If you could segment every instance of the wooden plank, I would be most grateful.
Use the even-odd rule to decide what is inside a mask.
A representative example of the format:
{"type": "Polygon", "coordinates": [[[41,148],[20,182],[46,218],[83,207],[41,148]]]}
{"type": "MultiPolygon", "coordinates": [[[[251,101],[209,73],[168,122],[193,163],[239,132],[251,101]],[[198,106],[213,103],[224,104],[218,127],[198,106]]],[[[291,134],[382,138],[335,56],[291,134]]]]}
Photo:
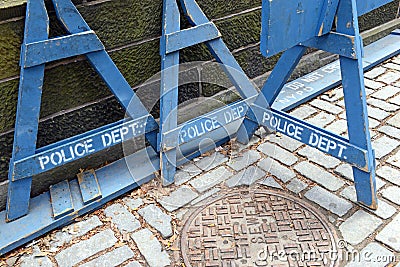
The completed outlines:
{"type": "Polygon", "coordinates": [[[93,170],[86,171],[82,173],[77,174],[78,182],[80,187],[80,191],[82,196],[83,202],[86,205],[102,197],[102,195],[95,171],[92,169],[93,170]]]}
{"type": "Polygon", "coordinates": [[[50,186],[50,194],[52,206],[53,214],[53,218],[56,219],[60,218],[74,211],[69,183],[67,180],[65,180],[57,184],[50,186]]]}

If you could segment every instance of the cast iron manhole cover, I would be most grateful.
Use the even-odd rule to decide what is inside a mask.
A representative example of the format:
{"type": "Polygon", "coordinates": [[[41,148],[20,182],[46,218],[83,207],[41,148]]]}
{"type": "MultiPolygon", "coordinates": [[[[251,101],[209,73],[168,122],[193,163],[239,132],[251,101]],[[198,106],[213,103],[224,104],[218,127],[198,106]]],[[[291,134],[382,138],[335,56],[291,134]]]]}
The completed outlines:
{"type": "Polygon", "coordinates": [[[236,190],[203,205],[190,215],[185,224],[181,240],[182,257],[186,266],[305,266],[336,266],[337,260],[331,255],[336,253],[336,235],[331,231],[326,222],[317,211],[301,200],[295,199],[284,193],[280,194],[266,190],[257,189],[252,192],[245,190],[236,190]]]}

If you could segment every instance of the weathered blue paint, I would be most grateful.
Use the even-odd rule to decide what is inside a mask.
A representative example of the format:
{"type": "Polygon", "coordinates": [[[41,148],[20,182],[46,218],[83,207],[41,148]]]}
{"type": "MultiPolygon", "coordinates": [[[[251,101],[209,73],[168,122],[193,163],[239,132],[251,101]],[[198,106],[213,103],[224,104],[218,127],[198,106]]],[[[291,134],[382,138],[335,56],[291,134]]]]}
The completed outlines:
{"type": "MultiPolygon", "coordinates": [[[[341,84],[341,77],[339,60],[334,62],[304,76],[287,83],[282,89],[272,106],[273,109],[285,111],[289,110],[307,101],[324,92],[336,87],[341,84]]],[[[400,41],[400,35],[396,35],[395,32],[369,45],[364,48],[365,55],[362,59],[364,72],[368,70],[380,63],[399,53],[400,49],[399,43],[400,41]]]]}
{"type": "Polygon", "coordinates": [[[212,21],[201,25],[168,34],[165,35],[165,39],[166,51],[167,54],[173,52],[201,43],[221,37],[220,33],[212,21]]]}
{"type": "Polygon", "coordinates": [[[254,101],[255,97],[253,97],[248,99],[235,102],[235,103],[230,104],[194,119],[186,122],[169,132],[164,133],[164,143],[167,150],[192,141],[200,138],[209,133],[210,133],[219,128],[223,128],[227,125],[233,122],[242,120],[247,112],[250,103],[254,101]]]}
{"type": "MultiPolygon", "coordinates": [[[[81,189],[76,178],[69,183],[74,211],[57,219],[53,218],[53,209],[49,192],[46,192],[36,197],[31,199],[31,203],[29,213],[25,216],[17,220],[8,223],[5,221],[6,211],[0,212],[0,256],[40,236],[49,231],[66,224],[78,217],[99,208],[109,201],[130,191],[149,181],[154,178],[154,172],[160,170],[160,161],[159,154],[150,147],[144,149],[101,168],[95,171],[99,186],[102,194],[102,198],[85,205],[82,200],[81,189]]],[[[239,126],[237,120],[226,127],[229,131],[228,133],[221,128],[217,129],[211,134],[206,134],[205,138],[213,139],[217,146],[221,145],[227,141],[239,126]]],[[[183,145],[180,149],[181,154],[176,162],[178,166],[199,155],[198,148],[201,140],[197,139],[192,142],[183,145]]],[[[203,152],[214,148],[214,146],[204,147],[203,152]]]]}
{"type": "Polygon", "coordinates": [[[85,171],[85,172],[77,174],[77,178],[81,193],[84,206],[102,197],[102,195],[98,182],[95,171],[94,170],[85,171]]]}
{"type": "Polygon", "coordinates": [[[159,148],[161,152],[160,157],[162,185],[168,185],[173,183],[176,170],[176,147],[170,150],[165,150],[165,145],[163,139],[163,134],[177,127],[178,88],[179,78],[179,50],[171,49],[175,51],[167,54],[167,47],[171,48],[168,44],[167,36],[180,31],[180,19],[178,6],[175,0],[163,0],[163,11],[162,36],[160,40],[161,68],[160,108],[160,115],[159,148]]]}
{"type": "MultiPolygon", "coordinates": [[[[358,28],[357,16],[391,1],[372,0],[367,3],[362,2],[357,11],[356,0],[324,0],[316,23],[290,37],[290,41],[299,40],[293,47],[286,43],[288,49],[283,55],[259,94],[227,48],[214,24],[208,20],[194,0],[181,0],[182,8],[194,28],[180,30],[178,5],[172,0],[164,0],[163,35],[161,39],[162,73],[161,123],[157,139],[157,124],[144,107],[110,58],[97,38],[69,0],[53,0],[58,17],[71,35],[48,40],[48,17],[43,1],[28,0],[26,28],[21,54],[21,76],[13,156],[10,166],[10,180],[7,210],[0,213],[0,255],[50,230],[67,223],[76,217],[99,207],[111,199],[129,191],[154,177],[154,172],[161,169],[165,185],[173,182],[175,167],[184,163],[188,160],[227,141],[237,133],[247,140],[259,125],[285,134],[353,165],[358,201],[371,208],[376,208],[375,171],[374,154],[370,142],[363,75],[362,44],[358,28]],[[36,135],[45,62],[84,53],[132,118],[127,121],[123,120],[36,150],[36,135]],[[278,108],[268,109],[271,104],[277,105],[285,83],[308,46],[323,49],[340,55],[349,129],[349,140],[292,117],[277,109],[286,109],[295,105],[285,103],[278,108]],[[178,126],[176,118],[178,79],[179,50],[204,41],[217,60],[223,64],[226,72],[244,100],[229,105],[178,126]],[[32,199],[29,214],[15,221],[6,223],[27,213],[30,193],[31,176],[48,170],[122,142],[124,138],[128,139],[144,134],[152,146],[100,169],[79,174],[77,180],[67,181],[51,186],[50,191],[32,199]],[[327,24],[331,26],[335,13],[338,17],[337,32],[329,32],[327,24]],[[32,55],[43,49],[47,50],[36,58],[32,55]],[[59,165],[55,158],[60,155],[63,160],[59,165]],[[209,138],[212,142],[205,145],[201,142],[209,138]],[[130,132],[126,131],[132,123],[136,123],[130,132]],[[66,151],[71,151],[70,157],[67,161],[66,151]],[[241,121],[247,112],[247,116],[241,127],[241,121]],[[161,150],[161,157],[156,153],[161,150]]],[[[379,61],[398,52],[398,35],[371,45],[374,55],[363,62],[368,66],[374,66],[379,61]],[[379,49],[387,43],[391,44],[390,49],[379,49]]],[[[315,21],[302,14],[315,9],[307,0],[298,0],[295,13],[303,16],[305,22],[315,21]]],[[[295,81],[285,85],[293,90],[308,88],[303,84],[295,81]]],[[[322,68],[327,73],[338,73],[338,63],[322,68]]],[[[296,104],[318,93],[309,89],[296,104]]],[[[315,73],[301,79],[309,83],[318,80],[315,73]]],[[[319,92],[331,88],[333,81],[329,81],[319,92]]],[[[263,34],[269,34],[269,29],[263,29],[263,34]]],[[[275,52],[284,46],[274,46],[275,52]]],[[[282,2],[288,9],[292,6],[282,2]]],[[[268,49],[269,43],[262,48],[268,49]]]]}
{"type": "Polygon", "coordinates": [[[93,31],[88,31],[72,35],[59,37],[47,40],[25,44],[23,59],[25,69],[26,68],[66,58],[84,54],[97,51],[104,50],[104,46],[93,31]]]}
{"type": "Polygon", "coordinates": [[[337,23],[337,31],[346,34],[355,36],[355,42],[357,57],[354,59],[340,56],[340,61],[345,104],[349,138],[349,142],[368,151],[368,164],[371,168],[367,171],[353,167],[353,172],[358,202],[359,202],[373,209],[377,208],[376,184],[375,177],[375,158],[371,143],[369,129],[369,123],[367,109],[366,96],[362,63],[361,59],[363,46],[362,40],[359,33],[357,8],[355,0],[341,0],[339,4],[337,23]],[[352,26],[349,28],[349,22],[352,22],[352,26]]]}
{"type": "Polygon", "coordinates": [[[13,170],[12,177],[13,181],[19,180],[31,176],[46,172],[53,169],[87,156],[109,148],[123,142],[144,134],[150,132],[157,130],[158,126],[154,120],[149,120],[150,115],[144,117],[132,120],[122,121],[108,125],[68,139],[66,139],[40,149],[33,155],[13,162],[13,170]]]}
{"type": "MultiPolygon", "coordinates": [[[[294,2],[263,0],[263,30],[261,36],[261,48],[264,55],[269,56],[287,49],[283,54],[256,100],[249,110],[246,118],[238,133],[238,141],[247,142],[259,124],[283,133],[304,143],[315,147],[342,160],[352,164],[358,201],[369,208],[376,209],[377,205],[375,181],[375,159],[370,140],[362,58],[363,54],[363,46],[358,26],[358,16],[361,12],[366,11],[375,5],[364,6],[358,12],[356,0],[341,0],[335,5],[337,24],[335,32],[323,35],[310,31],[316,23],[308,17],[310,11],[319,14],[316,10],[315,1],[307,0],[301,0],[294,2]],[[286,117],[273,111],[269,114],[266,110],[284,86],[283,84],[292,72],[303,52],[305,47],[315,47],[339,55],[349,135],[349,140],[340,144],[338,136],[329,135],[324,130],[317,127],[311,127],[304,122],[296,122],[295,118],[286,117]],[[287,130],[290,126],[295,130],[301,129],[297,135],[287,130]],[[267,120],[271,120],[269,125],[264,125],[267,120]],[[316,137],[322,133],[325,137],[316,137]],[[320,144],[320,140],[324,140],[321,148],[320,144]],[[283,124],[285,130],[279,129],[283,124]],[[273,118],[276,124],[272,124],[273,118]],[[339,147],[342,151],[338,151],[339,147]]],[[[290,84],[301,88],[305,84],[299,83],[290,84]]],[[[380,6],[384,2],[377,0],[375,4],[380,6]]],[[[319,5],[325,5],[320,1],[319,5]]],[[[327,16],[323,12],[322,16],[327,16]]]]}
{"type": "Polygon", "coordinates": [[[313,37],[305,41],[301,42],[299,44],[307,47],[311,47],[326,51],[335,54],[355,59],[357,53],[354,51],[357,49],[354,45],[354,36],[347,35],[339,33],[330,33],[325,35],[317,37],[313,37]]]}
{"type": "Polygon", "coordinates": [[[330,155],[341,160],[366,171],[370,171],[372,167],[370,162],[368,160],[368,151],[350,143],[344,138],[338,135],[318,127],[277,110],[271,109],[269,110],[254,104],[251,106],[252,112],[252,119],[260,123],[260,125],[264,126],[271,131],[279,132],[330,155]]]}
{"type": "Polygon", "coordinates": [[[52,206],[53,216],[55,220],[64,216],[74,211],[69,183],[67,180],[63,180],[65,181],[60,182],[57,184],[50,186],[50,191],[49,189],[52,206]]]}
{"type": "MultiPolygon", "coordinates": [[[[21,67],[16,119],[12,157],[10,164],[9,174],[11,174],[13,162],[35,154],[36,146],[41,97],[44,73],[44,64],[38,66],[27,68],[21,67]]],[[[27,3],[25,29],[36,29],[32,31],[25,30],[22,51],[24,55],[24,46],[29,43],[37,42],[42,40],[47,39],[49,22],[45,6],[43,1],[31,1],[27,3]]],[[[12,182],[12,175],[9,175],[9,180],[7,206],[7,216],[6,220],[14,220],[28,213],[32,177],[28,177],[24,180],[12,182]]],[[[24,59],[22,56],[20,65],[24,66],[24,59]]]]}
{"type": "Polygon", "coordinates": [[[317,25],[318,26],[317,31],[315,34],[317,36],[321,36],[330,32],[332,28],[334,20],[334,18],[336,14],[339,1],[340,0],[326,0],[328,1],[323,1],[322,14],[320,15],[320,19],[317,25]]]}
{"type": "MultiPolygon", "coordinates": [[[[156,148],[156,140],[157,124],[153,117],[149,116],[148,112],[111,59],[98,38],[86,23],[70,0],[53,0],[54,7],[58,18],[63,24],[70,35],[52,39],[48,39],[49,21],[46,9],[43,0],[28,0],[23,44],[21,48],[21,69],[14,142],[12,157],[9,170],[9,181],[7,205],[7,220],[13,220],[27,214],[29,206],[31,176],[53,168],[108,147],[97,138],[96,147],[89,141],[93,139],[81,139],[93,134],[95,138],[101,135],[97,130],[74,138],[73,144],[65,143],[65,140],[47,147],[52,151],[41,150],[42,155],[37,155],[36,142],[43,80],[44,76],[44,63],[80,54],[84,54],[111,90],[131,118],[146,118],[150,125],[142,125],[147,131],[148,142],[156,148]],[[66,150],[56,150],[70,148],[71,145],[75,146],[70,151],[70,159],[65,154],[66,150]],[[46,167],[45,163],[56,163],[46,167]]],[[[119,139],[114,136],[110,137],[115,137],[110,143],[118,143],[119,139]]],[[[122,128],[120,128],[119,136],[123,135],[122,128]]]]}
{"type": "Polygon", "coordinates": [[[395,0],[356,0],[357,13],[359,17],[360,16],[363,15],[371,11],[380,7],[393,1],[395,0]]]}
{"type": "MultiPolygon", "coordinates": [[[[163,33],[160,41],[161,67],[161,80],[160,121],[159,148],[161,152],[161,175],[164,185],[170,184],[174,181],[174,177],[176,170],[176,146],[167,144],[177,144],[180,142],[176,131],[177,125],[177,104],[178,94],[179,52],[180,49],[200,43],[205,42],[211,52],[218,62],[223,64],[222,66],[241,96],[245,99],[250,98],[258,93],[255,87],[243,71],[223,41],[219,32],[215,25],[211,23],[194,0],[182,0],[181,4],[186,16],[193,27],[185,30],[180,30],[179,19],[179,10],[176,1],[172,0],[164,0],[163,23],[163,33]]],[[[192,138],[199,138],[199,136],[195,136],[192,138]]]]}

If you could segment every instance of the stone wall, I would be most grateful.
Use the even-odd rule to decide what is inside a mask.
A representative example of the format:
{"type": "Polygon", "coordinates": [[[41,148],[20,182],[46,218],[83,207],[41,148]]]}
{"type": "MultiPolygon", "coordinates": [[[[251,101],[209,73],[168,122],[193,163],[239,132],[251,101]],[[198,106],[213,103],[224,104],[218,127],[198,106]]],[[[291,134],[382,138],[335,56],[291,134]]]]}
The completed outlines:
{"type": "MultiPolygon", "coordinates": [[[[47,64],[44,84],[38,142],[39,147],[123,118],[124,112],[98,75],[82,56],[47,64]]],[[[136,88],[159,71],[160,67],[159,46],[159,39],[161,31],[162,0],[108,0],[94,1],[76,0],[74,2],[87,22],[103,42],[110,55],[132,87],[136,88]]],[[[0,0],[0,153],[0,211],[4,203],[8,164],[11,154],[17,97],[19,73],[19,54],[23,33],[25,6],[23,2],[15,0],[0,0]]],[[[260,28],[261,0],[197,0],[199,4],[207,16],[215,22],[228,46],[246,73],[251,78],[255,78],[269,71],[276,61],[276,57],[269,59],[264,59],[259,52],[258,44],[260,28]]],[[[46,179],[36,178],[34,182],[33,193],[38,193],[55,181],[73,177],[80,167],[94,167],[106,161],[105,155],[98,155],[89,161],[78,162],[68,169],[57,170],[51,174],[47,174],[46,179]]],[[[360,18],[363,31],[394,19],[397,11],[398,0],[360,18]]],[[[180,89],[180,102],[202,96],[209,97],[223,89],[213,86],[201,86],[197,84],[192,84],[180,89]]],[[[181,62],[212,60],[211,56],[204,45],[198,45],[192,48],[182,50],[181,62]]],[[[55,18],[51,2],[47,1],[51,22],[50,36],[57,36],[65,33],[55,18]]],[[[121,155],[118,148],[106,154],[112,159],[121,155]]],[[[187,22],[182,18],[183,27],[187,27],[187,22]]],[[[317,68],[320,62],[316,62],[311,68],[317,68]]],[[[153,114],[158,115],[156,109],[153,114]]]]}

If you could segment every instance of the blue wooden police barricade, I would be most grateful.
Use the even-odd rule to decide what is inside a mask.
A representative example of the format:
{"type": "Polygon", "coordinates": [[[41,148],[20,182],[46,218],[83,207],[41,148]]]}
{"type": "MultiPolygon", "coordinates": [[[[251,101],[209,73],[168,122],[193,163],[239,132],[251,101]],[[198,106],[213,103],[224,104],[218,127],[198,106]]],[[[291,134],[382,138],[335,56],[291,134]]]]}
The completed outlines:
{"type": "MultiPolygon", "coordinates": [[[[359,201],[370,208],[376,208],[376,198],[374,172],[375,168],[369,133],[363,81],[362,57],[363,47],[359,33],[357,17],[391,1],[388,0],[307,0],[287,1],[283,0],[263,1],[261,47],[263,55],[270,56],[285,50],[260,94],[245,74],[223,41],[217,28],[205,15],[194,0],[181,0],[182,9],[193,27],[181,31],[179,9],[175,0],[163,0],[163,27],[160,48],[162,66],[160,110],[160,126],[155,122],[112,61],[95,33],[91,30],[70,0],[52,0],[58,18],[70,35],[48,39],[48,16],[43,0],[28,0],[27,6],[24,39],[21,50],[21,70],[13,151],[9,169],[9,184],[7,210],[0,213],[0,255],[76,218],[154,178],[154,171],[161,170],[163,184],[167,185],[173,182],[176,166],[200,154],[199,145],[204,138],[211,138],[218,146],[233,137],[222,129],[236,123],[238,129],[237,138],[246,143],[259,125],[278,131],[352,164],[359,201]],[[68,139],[37,149],[36,144],[45,63],[78,55],[85,55],[127,112],[128,118],[68,139]],[[349,140],[292,117],[271,106],[307,47],[314,47],[340,55],[349,132],[349,140]],[[179,50],[203,42],[221,65],[243,99],[178,126],[177,119],[179,60],[179,50]],[[30,199],[32,176],[43,173],[116,145],[143,134],[151,146],[97,170],[91,170],[77,175],[77,179],[59,183],[50,187],[50,191],[30,199]],[[202,135],[185,135],[189,128],[209,123],[216,127],[208,127],[202,135]],[[224,112],[235,112],[236,118],[227,122],[223,117],[224,112]],[[331,31],[335,17],[337,21],[336,31],[331,31]]],[[[399,52],[397,47],[379,59],[381,60],[399,52]]],[[[377,58],[370,66],[378,63],[377,58]]]]}
{"type": "Polygon", "coordinates": [[[238,132],[238,140],[246,143],[259,125],[275,129],[279,132],[318,149],[352,165],[358,202],[372,209],[377,209],[375,174],[375,159],[370,139],[362,62],[363,50],[363,45],[358,26],[358,17],[379,5],[391,2],[386,1],[329,0],[325,1],[303,0],[294,1],[263,1],[261,44],[261,52],[266,56],[271,56],[285,50],[250,110],[238,132]],[[339,55],[348,128],[349,140],[274,109],[265,109],[272,104],[304,53],[308,46],[339,55]],[[336,18],[336,30],[332,30],[333,23],[336,18]]]}

